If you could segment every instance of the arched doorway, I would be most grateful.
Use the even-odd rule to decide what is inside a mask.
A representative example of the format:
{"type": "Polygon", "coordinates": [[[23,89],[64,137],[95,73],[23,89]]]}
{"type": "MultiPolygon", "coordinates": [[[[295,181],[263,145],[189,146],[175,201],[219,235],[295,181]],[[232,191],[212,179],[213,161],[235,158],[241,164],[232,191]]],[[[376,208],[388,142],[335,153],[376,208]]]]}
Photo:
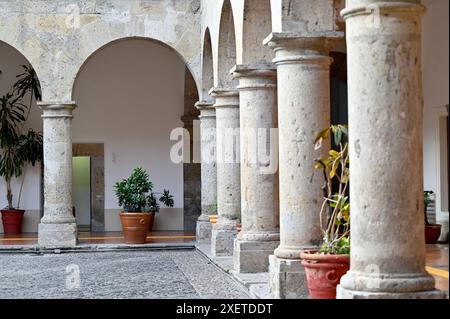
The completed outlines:
{"type": "MultiPolygon", "coordinates": [[[[118,215],[120,211],[114,192],[114,183],[129,176],[135,167],[142,167],[148,171],[157,192],[168,188],[174,196],[175,202],[174,208],[163,208],[156,218],[154,230],[193,230],[190,221],[200,215],[200,210],[191,207],[200,207],[200,198],[191,194],[200,191],[200,187],[193,187],[197,178],[200,183],[200,173],[190,172],[193,168],[182,163],[173,163],[169,155],[174,142],[170,140],[170,134],[173,129],[191,125],[197,114],[193,104],[198,100],[197,87],[185,63],[175,51],[161,43],[147,38],[126,38],[108,44],[95,52],[85,61],[76,78],[73,90],[73,100],[79,105],[74,113],[73,128],[74,157],[74,161],[79,160],[85,164],[74,164],[74,169],[84,169],[84,174],[91,176],[87,186],[73,185],[74,190],[73,194],[78,226],[95,231],[120,231],[121,227],[118,215]],[[186,175],[192,188],[186,186],[186,175]],[[189,190],[189,200],[186,202],[186,190],[189,190]]],[[[81,176],[81,172],[74,172],[74,176],[81,176]]]]}

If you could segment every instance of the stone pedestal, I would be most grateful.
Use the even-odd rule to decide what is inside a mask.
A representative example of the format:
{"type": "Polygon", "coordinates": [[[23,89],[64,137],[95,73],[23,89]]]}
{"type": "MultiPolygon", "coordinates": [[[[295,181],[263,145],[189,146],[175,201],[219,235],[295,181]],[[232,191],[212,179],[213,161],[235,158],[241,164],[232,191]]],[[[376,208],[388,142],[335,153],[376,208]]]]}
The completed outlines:
{"type": "Polygon", "coordinates": [[[198,218],[196,230],[196,238],[198,243],[208,243],[211,241],[212,227],[209,219],[209,215],[214,214],[214,210],[217,202],[217,172],[215,151],[216,149],[216,120],[215,109],[212,102],[199,102],[195,105],[200,112],[200,115],[201,155],[201,193],[202,209],[201,216],[198,218]]]}
{"type": "Polygon", "coordinates": [[[271,254],[269,258],[269,292],[273,299],[306,299],[309,297],[309,293],[307,285],[305,270],[301,263],[300,259],[283,259],[271,254]]]}
{"type": "Polygon", "coordinates": [[[234,240],[237,234],[237,225],[240,219],[240,207],[241,203],[240,188],[240,167],[239,144],[239,93],[235,90],[215,88],[211,90],[211,94],[216,100],[215,106],[216,111],[217,143],[216,153],[217,159],[217,191],[218,221],[212,231],[212,239],[211,243],[212,253],[215,256],[231,256],[233,253],[234,240]]]}
{"type": "Polygon", "coordinates": [[[76,221],[73,215],[72,194],[72,130],[71,126],[72,118],[72,111],[76,107],[75,103],[38,103],[43,111],[44,161],[44,215],[39,225],[38,245],[47,248],[57,248],[74,247],[77,243],[77,230],[76,221]]]}
{"type": "Polygon", "coordinates": [[[302,249],[316,249],[322,240],[319,214],[323,200],[322,187],[324,182],[322,173],[314,168],[315,160],[325,155],[327,147],[318,150],[314,150],[314,142],[318,133],[330,125],[330,65],[332,60],[328,55],[329,49],[344,36],[338,32],[322,33],[313,34],[273,33],[264,41],[275,50],[276,56],[274,62],[278,71],[278,101],[280,165],[279,169],[280,183],[280,245],[275,251],[275,257],[271,258],[270,270],[276,272],[271,275],[270,286],[274,297],[289,298],[303,298],[306,287],[304,278],[300,275],[299,253],[302,249]]]}
{"type": "Polygon", "coordinates": [[[422,124],[421,34],[421,20],[424,10],[419,1],[401,1],[391,2],[348,0],[346,9],[342,13],[346,20],[347,31],[349,103],[350,151],[351,175],[350,192],[352,209],[351,216],[351,269],[342,279],[337,291],[337,297],[342,299],[377,298],[435,298],[444,297],[444,293],[434,290],[434,279],[425,270],[425,251],[423,211],[422,124]]]}
{"type": "Polygon", "coordinates": [[[241,212],[242,230],[235,243],[234,254],[234,269],[241,273],[250,273],[267,272],[269,263],[268,258],[279,244],[279,207],[278,184],[278,133],[276,71],[274,65],[261,63],[257,65],[237,65],[233,70],[234,77],[239,79],[240,105],[240,119],[241,129],[240,133],[241,175],[241,212]]]}

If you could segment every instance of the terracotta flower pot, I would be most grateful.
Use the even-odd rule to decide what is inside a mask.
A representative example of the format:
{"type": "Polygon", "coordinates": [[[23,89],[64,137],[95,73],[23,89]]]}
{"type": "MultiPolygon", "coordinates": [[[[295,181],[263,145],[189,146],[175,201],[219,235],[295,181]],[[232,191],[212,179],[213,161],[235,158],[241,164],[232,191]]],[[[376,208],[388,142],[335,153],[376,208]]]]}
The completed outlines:
{"type": "Polygon", "coordinates": [[[217,223],[218,219],[218,215],[209,215],[209,219],[211,224],[214,225],[217,223]]]}
{"type": "Polygon", "coordinates": [[[341,278],[350,268],[350,255],[326,255],[318,254],[313,251],[300,252],[300,256],[302,264],[305,268],[308,287],[311,299],[336,299],[336,288],[339,283],[341,278]]]}
{"type": "Polygon", "coordinates": [[[425,225],[425,236],[426,244],[436,244],[438,241],[440,237],[441,233],[441,228],[442,226],[437,224],[433,224],[431,225],[425,225]]]}
{"type": "Polygon", "coordinates": [[[1,210],[3,226],[5,235],[14,235],[21,234],[22,232],[22,228],[23,218],[25,211],[26,210],[1,210]]]}
{"type": "Polygon", "coordinates": [[[150,225],[153,225],[153,222],[155,214],[153,213],[135,213],[121,212],[120,217],[122,225],[125,243],[130,244],[145,244],[150,225]]]}

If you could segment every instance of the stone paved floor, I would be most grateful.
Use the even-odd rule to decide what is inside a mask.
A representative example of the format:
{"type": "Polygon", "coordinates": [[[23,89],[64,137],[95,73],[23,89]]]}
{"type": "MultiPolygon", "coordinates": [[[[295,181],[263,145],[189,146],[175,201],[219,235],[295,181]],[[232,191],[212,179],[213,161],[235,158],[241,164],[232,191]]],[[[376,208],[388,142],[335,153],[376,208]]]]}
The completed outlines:
{"type": "Polygon", "coordinates": [[[152,299],[167,298],[176,299],[180,298],[195,299],[205,298],[216,299],[236,299],[249,298],[244,289],[226,274],[208,261],[205,257],[195,250],[181,251],[118,252],[53,254],[43,255],[19,254],[0,254],[0,298],[127,298],[148,298],[152,299]],[[77,278],[77,268],[80,274],[79,288],[77,278]]]}

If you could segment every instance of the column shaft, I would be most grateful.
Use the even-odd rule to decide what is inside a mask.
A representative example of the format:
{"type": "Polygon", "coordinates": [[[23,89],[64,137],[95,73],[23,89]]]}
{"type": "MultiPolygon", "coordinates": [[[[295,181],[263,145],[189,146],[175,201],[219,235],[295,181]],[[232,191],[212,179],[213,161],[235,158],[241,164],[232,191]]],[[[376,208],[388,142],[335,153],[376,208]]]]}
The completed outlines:
{"type": "Polygon", "coordinates": [[[237,225],[240,219],[240,206],[241,202],[240,191],[240,168],[239,145],[239,96],[237,91],[224,89],[212,89],[212,95],[217,100],[214,106],[216,110],[217,142],[216,154],[217,158],[217,191],[218,221],[212,231],[212,254],[216,256],[221,255],[231,256],[233,253],[234,240],[237,234],[237,225]]]}
{"type": "Polygon", "coordinates": [[[347,26],[347,44],[349,67],[348,72],[351,181],[350,190],[352,210],[351,215],[351,270],[342,278],[337,298],[418,298],[441,297],[441,293],[434,290],[434,279],[425,272],[425,251],[423,213],[422,122],[421,37],[421,18],[424,10],[419,1],[404,1],[390,2],[349,0],[343,13],[347,26]]]}
{"type": "Polygon", "coordinates": [[[308,295],[304,270],[301,264],[299,254],[301,250],[317,248],[322,239],[319,213],[321,208],[323,177],[321,173],[314,169],[314,161],[328,152],[326,147],[318,151],[314,151],[314,141],[317,134],[330,125],[330,79],[329,70],[332,59],[328,56],[328,49],[343,36],[339,33],[332,32],[311,36],[310,34],[294,36],[290,34],[272,34],[266,41],[276,52],[275,64],[278,71],[278,102],[280,165],[279,171],[280,181],[280,245],[270,257],[269,265],[270,279],[269,283],[272,296],[276,298],[306,298],[308,295]]]}
{"type": "Polygon", "coordinates": [[[272,64],[262,64],[255,66],[238,66],[234,68],[234,76],[239,79],[240,105],[240,119],[241,129],[240,133],[241,157],[241,209],[242,231],[235,242],[234,255],[234,267],[238,272],[247,273],[268,272],[268,258],[279,244],[279,211],[278,182],[278,134],[276,70],[272,64]]]}
{"type": "Polygon", "coordinates": [[[214,210],[217,203],[217,172],[215,151],[216,149],[216,112],[213,103],[203,102],[196,103],[196,106],[200,112],[201,157],[201,189],[202,211],[197,223],[197,242],[202,243],[209,243],[211,240],[211,234],[212,228],[208,216],[214,214],[214,210]]]}
{"type": "Polygon", "coordinates": [[[72,111],[76,107],[75,103],[52,104],[48,103],[38,103],[43,111],[44,159],[44,214],[39,226],[39,245],[47,248],[58,247],[71,247],[76,246],[77,240],[77,229],[75,219],[73,215],[72,192],[72,111]]]}

